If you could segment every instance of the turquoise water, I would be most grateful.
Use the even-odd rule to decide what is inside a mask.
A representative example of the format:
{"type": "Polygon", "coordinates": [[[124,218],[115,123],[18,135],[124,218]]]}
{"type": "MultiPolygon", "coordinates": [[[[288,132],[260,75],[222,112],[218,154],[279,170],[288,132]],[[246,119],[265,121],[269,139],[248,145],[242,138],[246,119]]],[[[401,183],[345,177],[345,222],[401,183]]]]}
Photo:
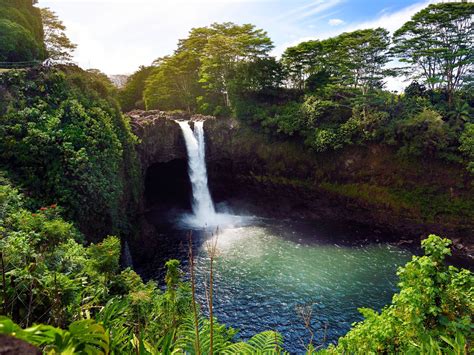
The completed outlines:
{"type": "MultiPolygon", "coordinates": [[[[204,282],[208,279],[209,263],[206,243],[215,241],[217,246],[217,257],[215,263],[214,308],[218,321],[239,329],[240,338],[246,339],[258,332],[266,330],[277,330],[283,335],[286,349],[294,353],[302,352],[310,337],[301,318],[297,313],[297,306],[308,305],[312,308],[312,326],[316,334],[315,345],[327,345],[334,342],[348,331],[352,323],[362,319],[357,309],[361,307],[371,307],[379,310],[391,301],[391,297],[396,291],[396,268],[406,263],[412,255],[409,251],[383,243],[359,245],[354,243],[339,244],[333,240],[340,240],[345,229],[334,231],[330,228],[323,231],[311,226],[274,220],[260,220],[249,223],[245,226],[224,228],[216,237],[195,231],[197,290],[202,309],[207,313],[204,282]]],[[[159,259],[180,258],[186,263],[184,230],[166,234],[165,248],[160,251],[159,259]]],[[[346,233],[346,239],[351,239],[350,235],[346,233]]]]}
{"type": "MultiPolygon", "coordinates": [[[[247,338],[258,332],[269,329],[281,331],[288,349],[294,352],[303,350],[302,345],[309,341],[309,335],[303,326],[303,321],[296,310],[299,305],[311,305],[313,310],[312,325],[317,335],[316,343],[322,343],[324,338],[329,342],[334,342],[349,329],[352,322],[360,319],[357,307],[370,307],[378,309],[389,302],[396,289],[396,268],[407,262],[411,256],[410,252],[385,244],[375,244],[363,246],[340,246],[336,244],[311,242],[297,234],[264,226],[248,226],[223,230],[216,238],[218,252],[215,265],[215,311],[219,320],[224,323],[241,329],[241,337],[247,338]]],[[[207,277],[210,266],[205,244],[199,250],[197,262],[198,285],[203,283],[207,277]]],[[[201,300],[204,304],[204,294],[200,291],[201,300]]]]}

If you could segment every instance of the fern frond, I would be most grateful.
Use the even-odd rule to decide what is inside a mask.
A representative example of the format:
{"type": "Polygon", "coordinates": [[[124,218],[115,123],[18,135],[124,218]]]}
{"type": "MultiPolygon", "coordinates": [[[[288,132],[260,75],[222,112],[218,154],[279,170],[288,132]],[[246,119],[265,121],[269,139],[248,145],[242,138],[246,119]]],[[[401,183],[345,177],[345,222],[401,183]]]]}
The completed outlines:
{"type": "Polygon", "coordinates": [[[282,347],[283,339],[280,333],[273,331],[264,331],[264,332],[254,335],[247,343],[255,349],[256,353],[261,354],[281,354],[283,351],[282,347]]]}

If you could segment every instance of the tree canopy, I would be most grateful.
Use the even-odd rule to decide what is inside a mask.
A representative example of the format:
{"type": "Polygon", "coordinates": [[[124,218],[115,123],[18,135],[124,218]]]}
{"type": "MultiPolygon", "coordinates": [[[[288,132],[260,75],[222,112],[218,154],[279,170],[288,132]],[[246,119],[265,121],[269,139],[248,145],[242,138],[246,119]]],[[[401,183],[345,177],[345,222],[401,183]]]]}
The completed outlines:
{"type": "Polygon", "coordinates": [[[32,1],[16,0],[5,0],[0,3],[0,61],[13,62],[41,60],[45,57],[45,52],[43,40],[44,38],[40,10],[32,5],[32,1]]]}
{"type": "Polygon", "coordinates": [[[344,33],[336,37],[321,41],[314,40],[300,43],[296,46],[287,48],[282,57],[282,62],[287,71],[289,84],[298,89],[304,89],[309,83],[311,77],[317,77],[320,82],[324,77],[331,82],[366,91],[370,88],[382,86],[381,81],[384,77],[386,72],[384,66],[389,60],[388,49],[390,42],[388,31],[382,28],[377,28],[344,33]]]}
{"type": "Polygon", "coordinates": [[[62,62],[67,62],[71,60],[73,51],[75,50],[77,46],[71,42],[64,32],[66,28],[62,22],[53,11],[48,8],[42,8],[41,13],[44,30],[44,39],[48,56],[51,60],[62,62]]]}
{"type": "Polygon", "coordinates": [[[192,29],[186,39],[180,40],[178,48],[172,56],[161,58],[155,62],[156,68],[148,81],[144,94],[145,101],[147,108],[172,108],[192,111],[197,110],[212,113],[217,113],[230,107],[230,96],[231,82],[235,78],[237,68],[240,63],[248,62],[267,57],[272,47],[272,42],[265,32],[250,24],[238,25],[231,23],[215,23],[210,26],[192,29]]]}
{"type": "Polygon", "coordinates": [[[394,40],[395,46],[393,52],[399,57],[401,62],[410,64],[407,71],[413,79],[421,79],[430,89],[441,88],[448,93],[449,101],[452,102],[454,91],[471,82],[474,68],[474,27],[472,21],[474,14],[474,3],[470,2],[444,3],[430,5],[416,14],[394,34],[394,40]]]}

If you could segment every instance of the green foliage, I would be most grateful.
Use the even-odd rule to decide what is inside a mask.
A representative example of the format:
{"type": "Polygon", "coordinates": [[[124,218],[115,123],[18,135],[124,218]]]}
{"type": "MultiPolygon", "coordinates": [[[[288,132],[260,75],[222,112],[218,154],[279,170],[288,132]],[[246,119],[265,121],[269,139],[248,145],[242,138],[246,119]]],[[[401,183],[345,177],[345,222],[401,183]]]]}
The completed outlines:
{"type": "MultiPolygon", "coordinates": [[[[145,87],[146,80],[150,77],[153,67],[149,66],[141,66],[137,71],[128,78],[126,83],[124,87],[119,91],[118,97],[121,107],[124,112],[130,111],[134,109],[145,109],[145,106],[143,98],[143,94],[145,87]]],[[[150,105],[151,107],[154,105],[150,105]]]]}
{"type": "MultiPolygon", "coordinates": [[[[194,318],[190,315],[179,328],[176,334],[176,338],[175,349],[179,352],[183,352],[192,354],[196,354],[195,345],[195,337],[196,339],[194,318]]],[[[223,353],[232,343],[232,339],[238,333],[232,328],[228,328],[224,325],[217,324],[214,321],[213,330],[213,351],[216,353],[223,353]]],[[[200,318],[198,323],[199,331],[199,338],[200,348],[202,349],[202,353],[206,354],[209,353],[210,343],[210,322],[208,319],[200,318]]]]}
{"type": "Polygon", "coordinates": [[[467,157],[468,163],[468,170],[474,174],[474,123],[467,123],[464,130],[460,137],[460,143],[461,143],[459,148],[462,153],[467,157]]]}
{"type": "Polygon", "coordinates": [[[411,64],[407,71],[414,79],[422,79],[432,89],[441,88],[448,93],[450,103],[452,103],[454,91],[466,84],[472,79],[474,47],[474,29],[472,25],[472,17],[474,13],[474,4],[470,2],[457,2],[455,3],[446,3],[432,4],[417,13],[394,34],[394,52],[399,56],[401,61],[411,64]]]}
{"type": "Polygon", "coordinates": [[[282,346],[283,338],[279,333],[272,331],[265,331],[254,336],[246,342],[241,342],[233,344],[227,347],[223,353],[228,354],[279,354],[284,353],[282,346]]]}
{"type": "Polygon", "coordinates": [[[84,320],[76,321],[70,324],[68,330],[64,330],[46,325],[37,325],[23,329],[9,319],[5,317],[0,316],[0,334],[4,334],[14,336],[27,342],[43,348],[45,354],[71,354],[75,353],[96,354],[105,354],[109,353],[109,336],[102,326],[96,323],[92,320],[84,320]]]}
{"type": "Polygon", "coordinates": [[[155,61],[156,67],[152,71],[146,84],[146,88],[143,94],[147,109],[154,109],[171,110],[178,109],[190,112],[197,110],[197,96],[204,94],[199,84],[198,68],[199,66],[199,58],[194,52],[187,50],[183,50],[172,56],[161,58],[155,61]]]}
{"type": "Polygon", "coordinates": [[[62,62],[69,62],[72,58],[72,53],[77,46],[71,42],[64,32],[66,29],[62,22],[53,11],[48,8],[41,8],[41,14],[44,30],[44,40],[48,57],[51,60],[62,62]]]}
{"type": "Polygon", "coordinates": [[[344,33],[336,37],[321,41],[311,41],[303,42],[294,47],[287,48],[282,57],[282,62],[289,74],[289,78],[295,88],[302,89],[307,87],[307,81],[311,78],[314,88],[314,79],[318,78],[328,82],[345,86],[350,86],[356,89],[360,88],[364,92],[381,86],[380,81],[386,72],[384,65],[389,61],[388,48],[390,42],[387,30],[381,28],[373,29],[360,30],[344,33]]]}
{"type": "Polygon", "coordinates": [[[402,142],[403,146],[402,153],[413,155],[429,154],[433,155],[438,151],[446,147],[448,142],[448,126],[442,119],[441,115],[433,110],[426,109],[418,114],[402,122],[396,127],[395,134],[399,142],[402,142]]]}
{"type": "Polygon", "coordinates": [[[471,316],[474,310],[473,297],[474,278],[468,270],[460,270],[452,266],[447,266],[444,262],[445,257],[450,254],[450,240],[431,235],[421,243],[425,252],[425,256],[414,256],[412,261],[398,270],[400,292],[393,297],[392,304],[384,308],[381,313],[368,309],[360,309],[366,320],[355,324],[352,330],[345,336],[339,339],[338,347],[332,348],[335,352],[354,353],[370,353],[374,352],[391,353],[419,353],[425,351],[431,352],[439,349],[441,353],[467,353],[469,343],[472,338],[472,323],[471,316]]]}
{"type": "Polygon", "coordinates": [[[0,86],[10,94],[1,101],[7,108],[5,114],[0,117],[0,163],[14,172],[17,179],[32,192],[40,203],[52,204],[58,203],[66,208],[65,212],[89,237],[97,237],[110,232],[122,232],[127,230],[128,213],[133,213],[133,202],[138,197],[139,173],[134,148],[136,138],[132,135],[129,124],[119,110],[113,96],[112,85],[99,71],[85,71],[66,67],[64,71],[53,69],[25,72],[13,71],[0,76],[0,86]],[[127,206],[123,206],[123,200],[132,202],[127,206]]]}
{"type": "Polygon", "coordinates": [[[0,5],[0,43],[3,43],[0,47],[0,61],[6,61],[10,62],[40,60],[45,58],[43,38],[43,30],[40,10],[32,5],[32,1],[18,1],[4,0],[0,5]]]}
{"type": "Polygon", "coordinates": [[[274,91],[281,87],[284,77],[283,68],[280,62],[276,61],[276,59],[271,57],[264,57],[249,61],[243,61],[238,63],[235,70],[235,75],[230,84],[231,84],[230,90],[234,96],[236,95],[240,95],[245,92],[265,92],[274,91]]]}
{"type": "Polygon", "coordinates": [[[23,197],[3,178],[0,187],[0,209],[2,216],[0,223],[0,254],[2,269],[2,288],[5,292],[1,294],[1,312],[28,329],[22,330],[4,317],[0,321],[0,333],[12,334],[52,352],[80,351],[127,353],[138,351],[155,354],[164,346],[163,339],[176,331],[185,318],[191,314],[191,298],[189,286],[181,282],[178,261],[168,262],[167,279],[169,286],[164,293],[153,283],[144,284],[139,276],[129,269],[120,272],[118,265],[120,250],[119,238],[109,236],[100,243],[84,247],[81,242],[82,236],[75,228],[60,217],[56,205],[49,206],[32,213],[23,207],[23,197]],[[67,326],[67,331],[43,325],[30,326],[40,322],[47,323],[63,328],[67,326]]]}
{"type": "Polygon", "coordinates": [[[246,87],[265,86],[273,81],[266,78],[252,79],[252,84],[247,73],[250,71],[254,73],[256,69],[264,67],[268,75],[273,75],[277,65],[275,61],[268,60],[268,53],[272,47],[272,43],[265,32],[249,24],[239,25],[231,23],[215,23],[210,26],[192,29],[188,37],[180,41],[178,48],[173,55],[159,59],[154,63],[156,67],[147,82],[144,94],[144,98],[147,109],[158,109],[170,110],[179,109],[191,112],[200,112],[206,114],[222,115],[230,112],[231,100],[231,94],[236,90],[240,90],[245,81],[246,87]],[[245,65],[250,62],[254,64],[245,65]]]}
{"type": "Polygon", "coordinates": [[[299,103],[293,102],[295,103],[290,103],[284,106],[277,111],[273,117],[267,117],[263,116],[262,127],[274,127],[278,133],[282,133],[286,135],[291,136],[300,132],[304,129],[306,124],[305,119],[304,113],[302,112],[302,108],[299,103]]]}
{"type": "Polygon", "coordinates": [[[92,244],[88,249],[88,254],[91,260],[91,268],[99,274],[113,274],[117,272],[119,268],[120,241],[117,237],[109,236],[99,243],[97,244],[92,244]]]}
{"type": "Polygon", "coordinates": [[[0,19],[0,41],[2,45],[0,48],[0,61],[8,62],[27,61],[31,61],[40,58],[41,50],[31,33],[22,26],[9,20],[4,19],[0,19]]]}
{"type": "MultiPolygon", "coordinates": [[[[7,212],[0,222],[1,235],[0,239],[2,264],[5,278],[8,282],[2,302],[4,311],[22,324],[27,326],[35,321],[48,319],[51,324],[61,325],[73,319],[82,301],[86,299],[95,292],[91,289],[81,289],[81,285],[88,280],[91,284],[95,284],[98,280],[87,272],[87,260],[84,247],[78,243],[83,238],[71,224],[64,221],[59,215],[57,205],[43,207],[35,213],[30,212],[22,207],[21,198],[17,191],[5,182],[0,185],[2,210],[7,212]]],[[[95,303],[91,298],[90,302],[95,303]]]]}

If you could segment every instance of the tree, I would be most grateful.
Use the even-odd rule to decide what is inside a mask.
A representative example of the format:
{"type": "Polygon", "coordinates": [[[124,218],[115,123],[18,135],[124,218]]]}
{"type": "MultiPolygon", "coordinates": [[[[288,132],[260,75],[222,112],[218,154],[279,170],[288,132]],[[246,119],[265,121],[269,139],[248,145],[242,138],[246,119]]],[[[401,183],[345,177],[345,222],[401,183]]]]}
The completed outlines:
{"type": "Polygon", "coordinates": [[[360,90],[365,94],[371,89],[382,86],[381,81],[386,74],[385,65],[389,60],[388,49],[390,43],[388,31],[382,28],[368,29],[344,33],[338,36],[321,41],[311,41],[303,42],[294,47],[288,48],[282,56],[282,62],[288,72],[290,84],[299,89],[308,88],[308,78],[312,78],[310,87],[315,87],[315,79],[321,80],[360,90]]]}
{"type": "MultiPolygon", "coordinates": [[[[238,25],[229,22],[221,24],[215,23],[208,27],[193,28],[186,39],[180,40],[178,48],[173,55],[161,58],[154,63],[156,67],[147,82],[144,94],[145,103],[147,108],[173,109],[183,109],[191,112],[196,110],[206,113],[218,114],[230,107],[230,91],[234,88],[232,84],[240,64],[255,62],[268,58],[268,53],[272,47],[272,42],[264,31],[256,28],[251,24],[238,25]]],[[[268,71],[272,71],[270,63],[266,63],[268,71]]]]}
{"type": "Polygon", "coordinates": [[[49,58],[55,61],[64,62],[69,62],[72,58],[72,52],[76,49],[77,45],[71,42],[64,32],[66,29],[61,20],[59,20],[55,13],[48,8],[42,8],[41,13],[44,29],[44,40],[49,58]]]}
{"type": "Polygon", "coordinates": [[[245,61],[237,64],[235,77],[232,81],[233,92],[255,91],[253,92],[263,91],[280,87],[284,79],[282,64],[272,57],[267,57],[263,58],[258,58],[252,61],[245,61]]]}
{"type": "Polygon", "coordinates": [[[307,78],[312,74],[322,69],[321,67],[323,54],[323,42],[319,41],[305,41],[293,47],[290,47],[286,49],[282,56],[282,63],[288,75],[288,84],[293,87],[302,90],[305,86],[307,78]]]}
{"type": "Polygon", "coordinates": [[[257,29],[253,25],[245,24],[240,26],[230,22],[221,24],[215,23],[209,27],[209,36],[201,57],[200,80],[206,89],[222,95],[225,107],[230,107],[229,88],[229,83],[235,74],[236,66],[239,62],[248,61],[266,57],[268,53],[273,47],[272,42],[265,31],[257,29]]]}
{"type": "Polygon", "coordinates": [[[346,85],[359,89],[365,94],[371,89],[381,86],[381,81],[384,77],[386,72],[385,65],[389,60],[388,49],[390,43],[389,32],[382,28],[359,30],[339,35],[328,47],[328,51],[330,51],[330,65],[337,70],[337,80],[346,85]]]}
{"type": "Polygon", "coordinates": [[[33,37],[32,33],[17,23],[4,19],[0,19],[0,61],[14,62],[21,61],[29,61],[37,59],[40,57],[40,49],[33,37]]]}
{"type": "Polygon", "coordinates": [[[460,3],[442,3],[430,5],[416,14],[394,34],[394,53],[399,56],[401,62],[410,64],[406,71],[413,73],[409,75],[414,79],[422,79],[431,90],[442,89],[447,92],[449,105],[453,103],[454,92],[472,79],[474,58],[474,28],[472,20],[474,13],[474,3],[464,2],[460,3]]]}
{"type": "Polygon", "coordinates": [[[118,98],[120,102],[123,111],[126,112],[130,111],[135,108],[144,108],[143,95],[144,90],[146,81],[150,76],[152,72],[153,68],[152,66],[141,66],[137,71],[128,78],[123,88],[119,92],[118,98]]]}
{"type": "Polygon", "coordinates": [[[144,93],[144,98],[147,109],[154,108],[165,110],[181,109],[190,112],[196,111],[197,106],[196,99],[201,93],[201,88],[199,84],[199,58],[191,51],[178,51],[174,55],[161,58],[155,61],[156,68],[154,68],[147,83],[144,93]]]}

